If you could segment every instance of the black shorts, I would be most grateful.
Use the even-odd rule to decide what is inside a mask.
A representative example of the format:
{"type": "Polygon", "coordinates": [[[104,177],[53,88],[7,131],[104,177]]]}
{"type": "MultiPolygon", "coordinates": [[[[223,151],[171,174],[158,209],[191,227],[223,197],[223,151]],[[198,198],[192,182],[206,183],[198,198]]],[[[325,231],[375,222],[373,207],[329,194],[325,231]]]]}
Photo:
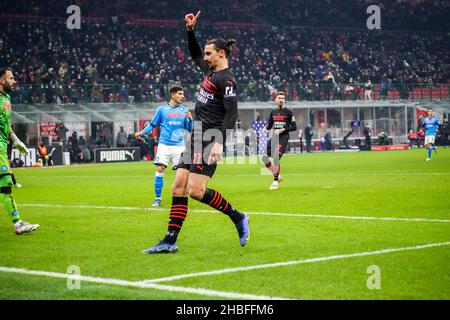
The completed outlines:
{"type": "Polygon", "coordinates": [[[193,173],[204,175],[211,177],[214,175],[217,165],[218,164],[207,164],[208,159],[211,149],[211,148],[214,143],[212,142],[205,141],[201,143],[202,147],[194,148],[193,138],[191,141],[190,147],[185,149],[182,154],[179,162],[176,168],[180,168],[188,170],[193,173]]]}
{"type": "MultiPolygon", "coordinates": [[[[282,159],[281,158],[285,152],[288,144],[289,138],[288,134],[287,136],[282,136],[279,138],[278,151],[278,159],[282,159]]],[[[277,158],[275,152],[277,150],[272,150],[272,139],[270,139],[267,146],[267,155],[268,157],[277,158]]]]}

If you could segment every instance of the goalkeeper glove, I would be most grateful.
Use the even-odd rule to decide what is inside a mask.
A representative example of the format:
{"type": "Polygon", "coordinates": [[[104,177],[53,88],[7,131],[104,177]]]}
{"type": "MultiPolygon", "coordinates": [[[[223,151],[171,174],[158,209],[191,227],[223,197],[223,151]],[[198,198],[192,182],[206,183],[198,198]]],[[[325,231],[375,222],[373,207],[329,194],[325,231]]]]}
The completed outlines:
{"type": "Polygon", "coordinates": [[[19,140],[19,139],[15,134],[13,131],[11,134],[11,138],[14,143],[15,146],[23,156],[24,156],[28,155],[29,151],[25,144],[19,140]]]}

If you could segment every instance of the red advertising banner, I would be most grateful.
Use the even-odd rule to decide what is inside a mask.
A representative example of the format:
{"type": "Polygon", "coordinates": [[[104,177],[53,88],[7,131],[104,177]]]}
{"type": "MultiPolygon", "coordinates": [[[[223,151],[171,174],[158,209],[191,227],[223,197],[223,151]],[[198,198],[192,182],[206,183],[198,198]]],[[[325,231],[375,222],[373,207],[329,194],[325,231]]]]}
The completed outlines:
{"type": "Polygon", "coordinates": [[[149,120],[140,119],[138,125],[138,130],[141,131],[142,131],[149,122],[149,120]]]}
{"type": "Polygon", "coordinates": [[[421,108],[416,108],[416,115],[418,127],[420,127],[422,125],[423,121],[424,118],[428,116],[427,111],[427,109],[421,108]]]}
{"type": "Polygon", "coordinates": [[[52,139],[57,139],[58,137],[56,132],[55,134],[55,128],[56,130],[57,123],[53,122],[49,122],[45,123],[40,123],[40,136],[42,137],[46,136],[47,137],[52,137],[52,139]]]}
{"type": "Polygon", "coordinates": [[[371,146],[371,151],[392,151],[403,150],[407,150],[409,149],[409,145],[407,144],[397,144],[395,145],[379,146],[375,145],[371,146]]]}

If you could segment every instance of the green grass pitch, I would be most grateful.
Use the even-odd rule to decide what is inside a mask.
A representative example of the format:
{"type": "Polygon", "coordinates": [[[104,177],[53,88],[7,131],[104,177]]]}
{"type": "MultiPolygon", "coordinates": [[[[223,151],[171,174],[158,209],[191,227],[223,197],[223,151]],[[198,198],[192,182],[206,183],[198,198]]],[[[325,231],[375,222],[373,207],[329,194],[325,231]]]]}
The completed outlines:
{"type": "Polygon", "coordinates": [[[246,247],[240,247],[235,227],[227,217],[194,200],[189,201],[189,213],[178,241],[178,254],[144,255],[140,251],[155,244],[166,232],[174,173],[170,169],[166,172],[162,210],[152,210],[154,166],[149,162],[28,169],[16,169],[16,175],[23,188],[12,190],[23,219],[42,226],[32,235],[15,236],[7,213],[0,214],[0,299],[234,299],[259,298],[314,299],[450,299],[450,149],[440,148],[430,162],[425,162],[426,154],[424,149],[392,152],[320,153],[286,156],[282,160],[282,174],[284,178],[279,190],[269,191],[271,180],[259,164],[220,164],[209,186],[221,192],[223,196],[239,209],[250,213],[251,239],[246,247]],[[78,283],[68,272],[68,266],[77,266],[82,276],[89,277],[78,283]],[[144,280],[178,276],[182,277],[143,283],[144,280]],[[376,266],[379,272],[372,273],[370,266],[376,266]],[[184,276],[204,272],[210,273],[184,276]]]}

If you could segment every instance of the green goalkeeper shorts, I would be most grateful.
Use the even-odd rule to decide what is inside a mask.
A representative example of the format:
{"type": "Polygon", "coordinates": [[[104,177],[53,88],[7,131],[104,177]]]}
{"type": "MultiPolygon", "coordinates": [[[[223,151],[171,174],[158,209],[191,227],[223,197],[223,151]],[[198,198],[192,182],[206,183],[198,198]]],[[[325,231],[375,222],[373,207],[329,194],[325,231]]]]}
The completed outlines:
{"type": "Polygon", "coordinates": [[[12,182],[11,171],[8,160],[7,153],[7,149],[6,144],[0,143],[0,187],[5,187],[12,186],[12,182]]]}

